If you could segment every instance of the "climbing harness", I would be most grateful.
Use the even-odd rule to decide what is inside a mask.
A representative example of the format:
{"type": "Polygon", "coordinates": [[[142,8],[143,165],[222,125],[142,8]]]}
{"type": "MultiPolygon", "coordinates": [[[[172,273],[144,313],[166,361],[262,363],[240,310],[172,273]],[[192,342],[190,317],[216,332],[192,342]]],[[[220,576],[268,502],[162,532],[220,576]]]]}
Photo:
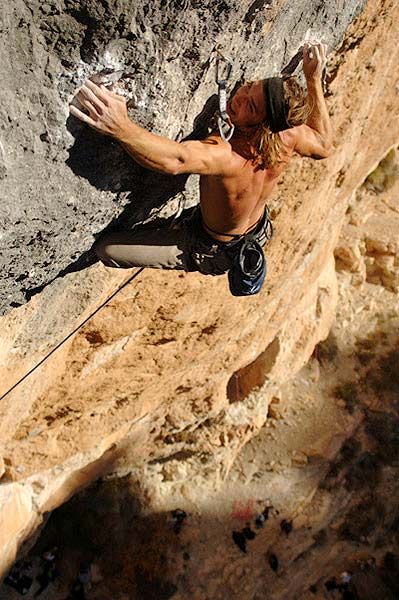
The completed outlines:
{"type": "Polygon", "coordinates": [[[2,395],[0,397],[0,401],[4,399],[7,396],[36,370],[57,350],[76,333],[94,316],[104,307],[123,289],[141,273],[145,267],[141,267],[125,282],[113,293],[94,311],[78,326],[64,338],[43,358],[31,369],[24,375],[10,388],[2,395]]]}
{"type": "Polygon", "coordinates": [[[228,274],[229,289],[233,296],[247,296],[257,294],[261,289],[267,274],[267,261],[262,247],[257,238],[261,229],[269,242],[273,235],[273,227],[268,208],[266,205],[264,214],[250,230],[243,234],[227,234],[215,230],[204,224],[205,229],[213,233],[220,235],[225,235],[232,238],[232,242],[228,242],[230,250],[230,255],[232,262],[228,274]]]}
{"type": "Polygon", "coordinates": [[[217,121],[220,134],[223,140],[227,142],[231,139],[235,128],[227,113],[227,83],[230,77],[232,68],[231,62],[223,55],[218,47],[215,48],[216,56],[216,82],[218,86],[219,113],[217,121]],[[222,75],[223,64],[226,72],[222,75]]]}

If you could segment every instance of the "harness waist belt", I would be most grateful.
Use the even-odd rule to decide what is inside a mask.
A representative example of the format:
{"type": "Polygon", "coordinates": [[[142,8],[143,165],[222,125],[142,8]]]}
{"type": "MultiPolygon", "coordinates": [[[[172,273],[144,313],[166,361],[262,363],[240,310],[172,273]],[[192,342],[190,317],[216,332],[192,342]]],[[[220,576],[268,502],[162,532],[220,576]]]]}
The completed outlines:
{"type": "MultiPolygon", "coordinates": [[[[255,224],[248,229],[245,233],[239,234],[233,234],[220,232],[213,229],[206,224],[202,218],[202,223],[205,229],[215,234],[224,236],[232,238],[232,240],[239,240],[252,233],[256,230],[260,223],[264,224],[263,223],[267,214],[266,208],[264,212],[255,224]]],[[[221,240],[216,240],[219,241],[221,240]]]]}

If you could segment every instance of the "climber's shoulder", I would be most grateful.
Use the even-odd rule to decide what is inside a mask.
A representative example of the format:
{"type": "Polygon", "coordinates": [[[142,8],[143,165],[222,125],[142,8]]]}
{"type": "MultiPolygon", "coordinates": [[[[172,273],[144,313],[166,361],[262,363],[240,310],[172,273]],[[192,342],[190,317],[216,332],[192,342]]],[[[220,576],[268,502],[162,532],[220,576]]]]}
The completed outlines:
{"type": "Polygon", "coordinates": [[[182,160],[181,173],[196,173],[202,175],[224,175],[234,168],[234,155],[231,145],[227,142],[223,141],[217,134],[212,134],[203,140],[192,140],[181,142],[180,144],[182,151],[182,160]]]}
{"type": "Polygon", "coordinates": [[[280,136],[285,146],[293,152],[305,157],[310,157],[316,159],[326,158],[331,155],[333,149],[332,144],[327,137],[322,135],[316,130],[306,124],[303,124],[281,132],[280,131],[280,136]]]}

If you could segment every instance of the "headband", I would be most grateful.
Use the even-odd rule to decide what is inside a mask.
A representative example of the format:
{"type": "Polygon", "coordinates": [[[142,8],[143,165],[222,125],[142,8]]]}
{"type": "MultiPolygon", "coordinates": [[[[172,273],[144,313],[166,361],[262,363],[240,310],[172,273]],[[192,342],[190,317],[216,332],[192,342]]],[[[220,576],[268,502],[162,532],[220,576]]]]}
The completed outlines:
{"type": "Polygon", "coordinates": [[[292,127],[287,121],[286,115],[287,113],[287,104],[285,100],[284,94],[283,79],[279,77],[272,77],[263,80],[263,85],[266,111],[267,113],[266,120],[270,130],[274,133],[288,129],[292,127]]]}

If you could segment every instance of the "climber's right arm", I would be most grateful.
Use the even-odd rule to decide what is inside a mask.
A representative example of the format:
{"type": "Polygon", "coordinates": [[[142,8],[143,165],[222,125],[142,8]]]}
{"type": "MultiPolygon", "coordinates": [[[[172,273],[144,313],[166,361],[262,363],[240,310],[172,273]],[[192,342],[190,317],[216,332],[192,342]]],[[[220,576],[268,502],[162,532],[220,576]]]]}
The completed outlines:
{"type": "Polygon", "coordinates": [[[231,146],[227,143],[217,143],[213,140],[178,142],[152,133],[135,123],[128,117],[125,99],[88,80],[78,93],[78,100],[87,113],[72,105],[69,110],[73,115],[93,128],[98,132],[112,137],[120,143],[132,158],[142,166],[158,172],[174,175],[178,175],[186,173],[195,173],[203,175],[218,175],[225,174],[231,161],[231,146]]]}

